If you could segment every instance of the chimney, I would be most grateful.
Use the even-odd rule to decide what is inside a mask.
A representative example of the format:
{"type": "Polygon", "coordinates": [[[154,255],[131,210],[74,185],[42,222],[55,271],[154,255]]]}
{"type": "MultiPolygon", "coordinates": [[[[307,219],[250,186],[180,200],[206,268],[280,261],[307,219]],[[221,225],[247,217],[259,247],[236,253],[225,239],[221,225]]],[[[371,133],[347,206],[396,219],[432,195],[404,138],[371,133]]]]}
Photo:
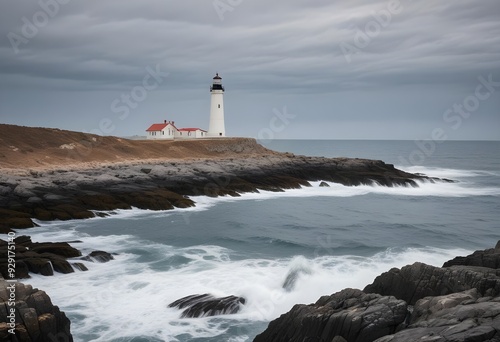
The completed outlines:
{"type": "Polygon", "coordinates": [[[168,123],[167,122],[167,120],[164,120],[164,124],[168,123]]]}
{"type": "Polygon", "coordinates": [[[176,122],[172,121],[172,125],[176,124],[174,123],[176,122]]]}

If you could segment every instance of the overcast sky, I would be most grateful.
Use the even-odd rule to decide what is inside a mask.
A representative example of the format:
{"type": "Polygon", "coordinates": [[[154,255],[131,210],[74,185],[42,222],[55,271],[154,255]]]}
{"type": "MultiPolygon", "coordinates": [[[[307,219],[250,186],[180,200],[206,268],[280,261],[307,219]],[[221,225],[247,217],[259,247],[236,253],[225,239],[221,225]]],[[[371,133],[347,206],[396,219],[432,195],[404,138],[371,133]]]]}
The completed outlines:
{"type": "Polygon", "coordinates": [[[145,135],[145,130],[151,123],[173,120],[178,127],[208,127],[210,99],[209,87],[217,71],[226,89],[224,98],[227,135],[265,138],[376,139],[431,139],[433,134],[445,135],[449,139],[500,139],[500,2],[496,0],[411,1],[333,0],[288,0],[284,1],[244,0],[143,0],[139,1],[119,0],[46,0],[36,1],[0,0],[0,123],[50,127],[122,136],[145,135]]]}

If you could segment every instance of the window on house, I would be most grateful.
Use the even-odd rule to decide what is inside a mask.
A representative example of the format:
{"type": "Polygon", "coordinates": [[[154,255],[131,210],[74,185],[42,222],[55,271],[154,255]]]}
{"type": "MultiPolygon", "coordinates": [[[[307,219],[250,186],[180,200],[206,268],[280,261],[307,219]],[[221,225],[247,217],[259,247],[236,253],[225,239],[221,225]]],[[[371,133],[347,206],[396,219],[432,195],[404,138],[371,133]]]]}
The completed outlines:
{"type": "Polygon", "coordinates": [[[220,108],[220,104],[218,104],[218,108],[220,108]]]}

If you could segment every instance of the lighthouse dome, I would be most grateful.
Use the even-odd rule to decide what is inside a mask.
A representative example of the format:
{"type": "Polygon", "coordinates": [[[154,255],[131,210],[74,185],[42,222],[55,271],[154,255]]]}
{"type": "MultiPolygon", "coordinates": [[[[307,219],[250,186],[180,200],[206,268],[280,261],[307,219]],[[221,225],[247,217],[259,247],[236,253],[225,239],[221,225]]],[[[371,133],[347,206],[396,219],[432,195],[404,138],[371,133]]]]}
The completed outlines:
{"type": "Polygon", "coordinates": [[[213,83],[211,87],[210,86],[210,91],[218,90],[223,91],[224,91],[224,86],[223,88],[221,80],[223,80],[222,79],[217,72],[215,77],[213,77],[213,83]]]}

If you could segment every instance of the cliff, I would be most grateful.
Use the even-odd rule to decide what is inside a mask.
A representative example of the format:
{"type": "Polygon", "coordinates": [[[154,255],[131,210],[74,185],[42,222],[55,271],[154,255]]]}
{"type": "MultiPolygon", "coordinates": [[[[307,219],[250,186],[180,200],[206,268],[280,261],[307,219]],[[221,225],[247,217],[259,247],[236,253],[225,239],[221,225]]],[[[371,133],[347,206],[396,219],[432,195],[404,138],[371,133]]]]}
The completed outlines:
{"type": "Polygon", "coordinates": [[[75,132],[50,128],[28,127],[0,124],[0,169],[40,169],[68,167],[93,167],[102,163],[119,163],[135,161],[226,157],[266,153],[271,155],[273,152],[256,143],[255,139],[241,138],[182,140],[132,140],[110,136],[101,136],[87,133],[75,132]]]}

